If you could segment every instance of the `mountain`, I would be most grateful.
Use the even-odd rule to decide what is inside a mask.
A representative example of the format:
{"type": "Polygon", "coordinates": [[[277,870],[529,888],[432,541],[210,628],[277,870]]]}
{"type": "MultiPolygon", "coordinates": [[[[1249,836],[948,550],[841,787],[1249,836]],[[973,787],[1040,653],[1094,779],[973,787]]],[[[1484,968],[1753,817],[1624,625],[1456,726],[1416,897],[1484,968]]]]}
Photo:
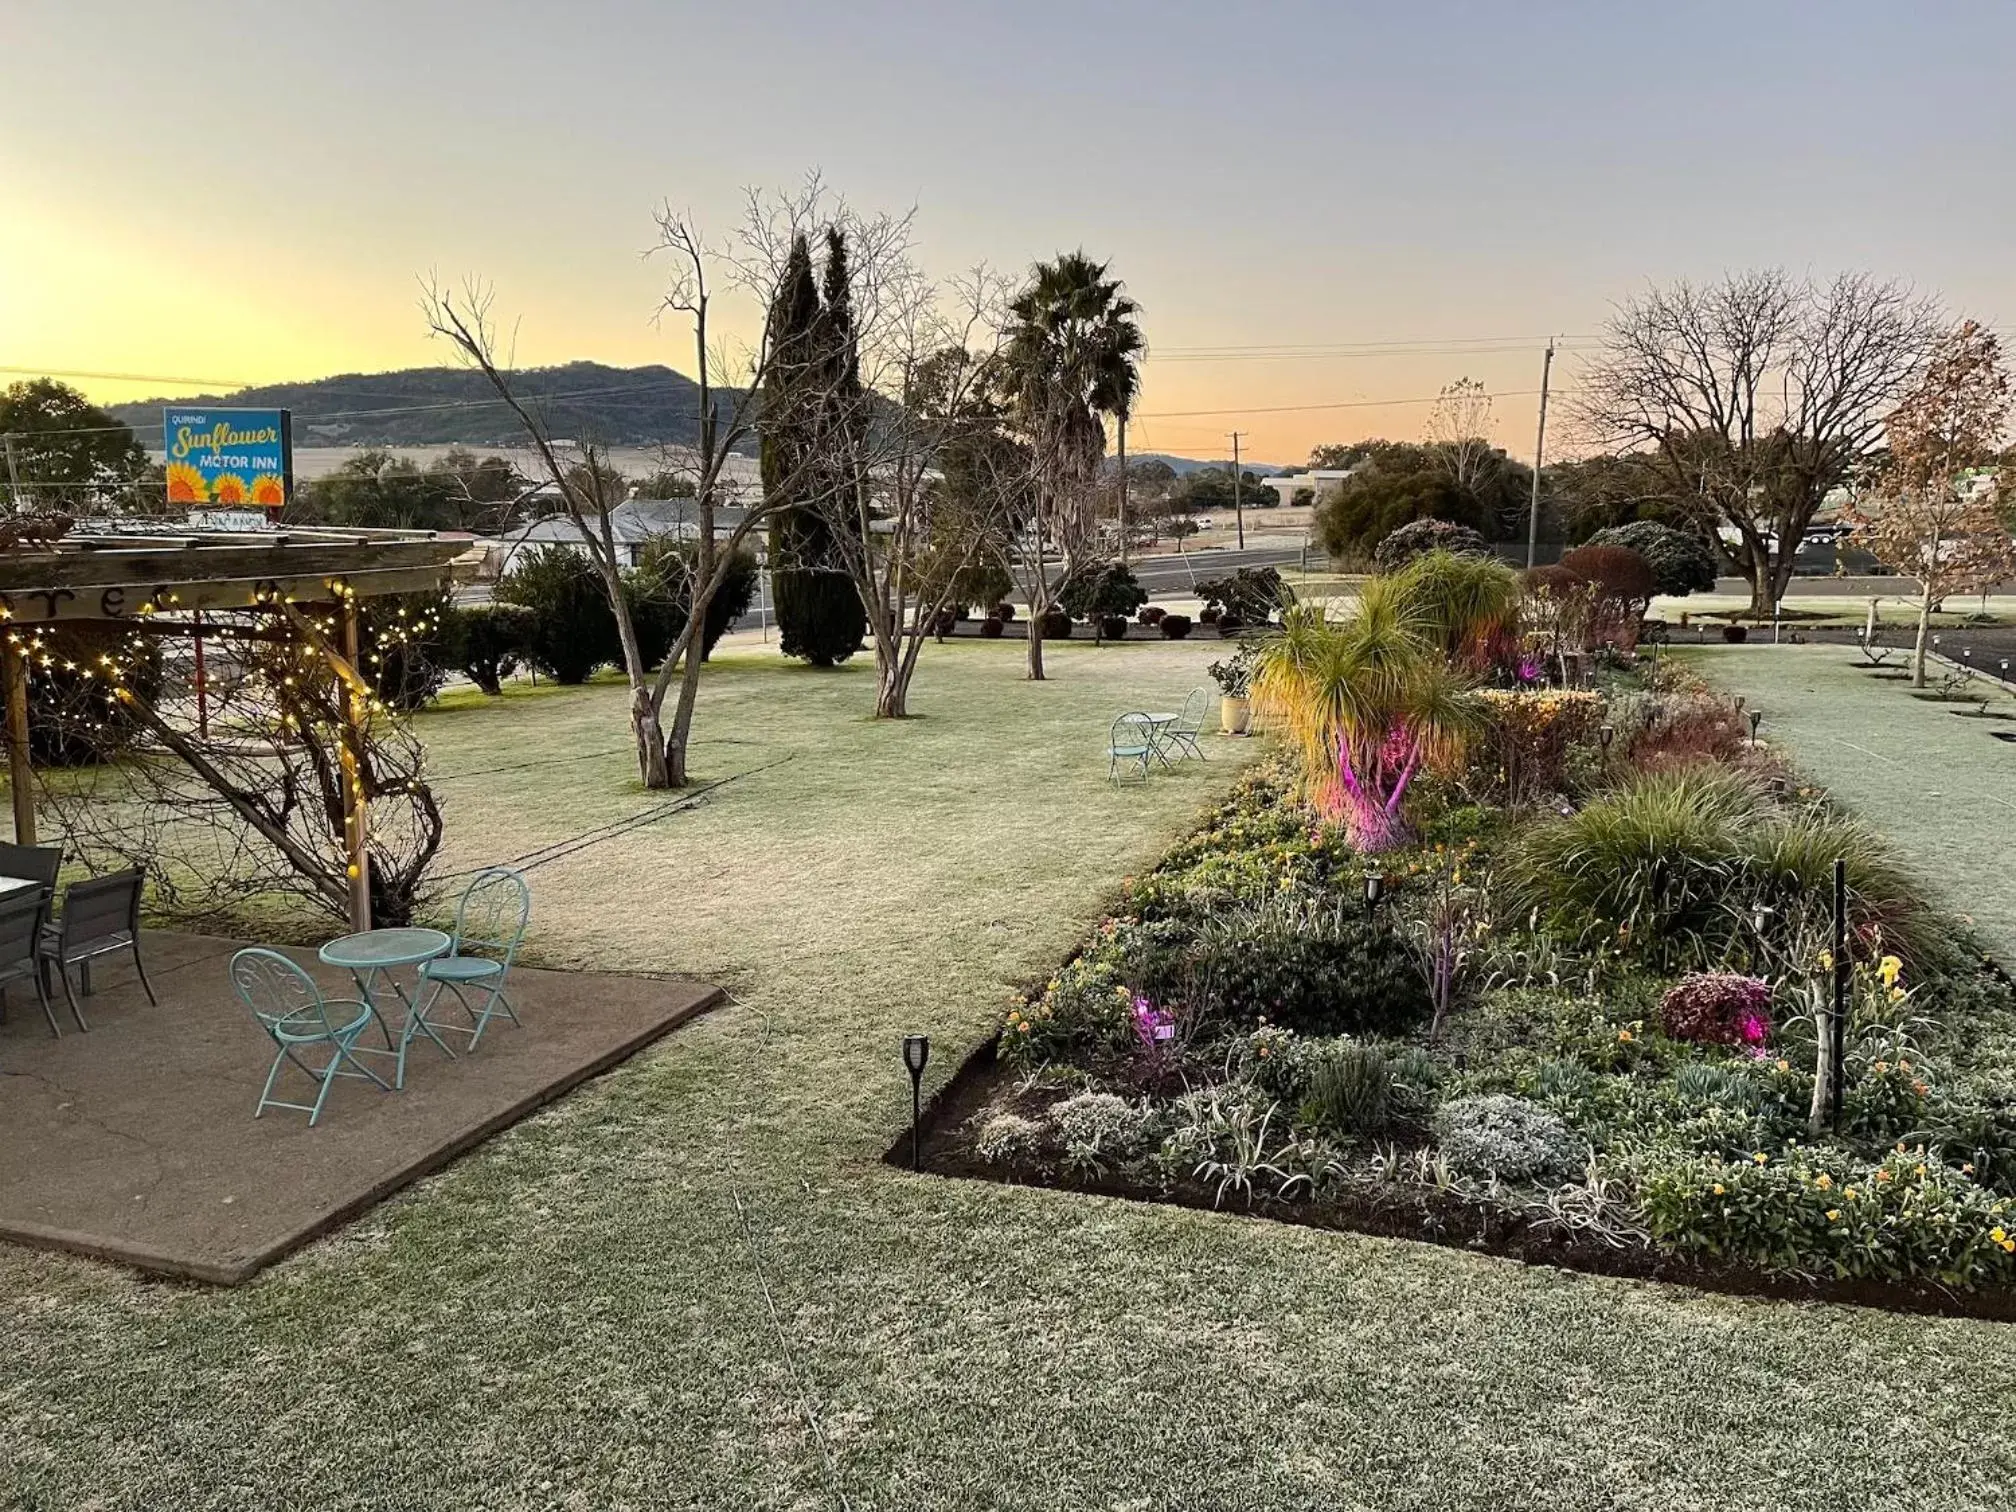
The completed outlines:
{"type": "MultiPolygon", "coordinates": [[[[137,429],[143,440],[157,439],[162,406],[206,404],[291,409],[295,446],[442,445],[498,446],[523,444],[521,424],[480,374],[459,368],[417,368],[376,374],[347,374],[311,381],[250,387],[230,394],[143,401],[109,407],[114,415],[137,429]]],[[[610,445],[693,444],[697,439],[697,385],[681,373],[660,365],[620,368],[584,361],[512,374],[513,388],[542,418],[556,439],[591,439],[610,445]]],[[[724,421],[731,415],[740,391],[717,389],[724,421]]]]}
{"type": "MultiPolygon", "coordinates": [[[[1186,475],[1204,468],[1218,468],[1230,472],[1231,459],[1196,459],[1155,452],[1129,453],[1129,463],[1159,461],[1167,464],[1179,475],[1186,475]]],[[[1264,477],[1290,473],[1300,469],[1290,466],[1257,462],[1243,457],[1240,462],[1240,470],[1264,477]]]]}

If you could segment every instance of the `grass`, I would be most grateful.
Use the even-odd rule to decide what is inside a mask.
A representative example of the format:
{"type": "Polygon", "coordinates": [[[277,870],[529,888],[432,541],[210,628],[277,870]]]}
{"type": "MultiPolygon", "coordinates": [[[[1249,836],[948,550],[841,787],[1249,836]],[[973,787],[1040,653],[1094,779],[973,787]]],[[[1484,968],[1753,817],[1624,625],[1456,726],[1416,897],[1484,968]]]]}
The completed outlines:
{"type": "MultiPolygon", "coordinates": [[[[245,1289],[224,1293],[162,1285],[61,1257],[0,1249],[0,1505],[32,1509],[318,1507],[541,1508],[1043,1508],[1960,1508],[1990,1504],[2016,1467],[2006,1401],[2016,1333],[1993,1325],[1747,1301],[1521,1266],[1422,1246],[1047,1191],[907,1176],[876,1159],[908,1115],[897,1038],[931,1032],[934,1082],[986,1033],[1010,983],[1050,969],[1124,875],[1148,863],[1253,747],[1213,739],[1214,764],[1116,792],[1104,783],[1104,726],[1123,706],[1172,705],[1218,652],[1215,643],[1051,647],[1052,683],[1019,682],[1019,649],[971,642],[928,649],[910,724],[872,724],[867,668],[819,674],[729,654],[709,674],[701,715],[700,776],[736,779],[701,802],[536,869],[538,958],[726,978],[739,1000],[245,1289]]],[[[660,808],[631,778],[618,689],[591,687],[431,716],[424,723],[449,811],[454,868],[525,852],[660,808]]]]}
{"type": "MultiPolygon", "coordinates": [[[[2016,824],[2016,747],[1990,738],[1989,730],[2016,728],[2009,722],[1960,717],[1955,706],[1913,699],[1908,684],[1874,678],[1846,647],[1782,646],[1763,652],[1743,647],[1673,648],[1764,716],[1760,737],[1787,750],[1803,770],[1887,836],[1933,898],[1973,922],[1984,943],[2005,963],[2016,964],[2016,877],[2009,868],[2009,838],[2016,824]]],[[[2008,695],[1979,678],[1973,686],[1999,711],[2016,709],[2008,695]]]]}

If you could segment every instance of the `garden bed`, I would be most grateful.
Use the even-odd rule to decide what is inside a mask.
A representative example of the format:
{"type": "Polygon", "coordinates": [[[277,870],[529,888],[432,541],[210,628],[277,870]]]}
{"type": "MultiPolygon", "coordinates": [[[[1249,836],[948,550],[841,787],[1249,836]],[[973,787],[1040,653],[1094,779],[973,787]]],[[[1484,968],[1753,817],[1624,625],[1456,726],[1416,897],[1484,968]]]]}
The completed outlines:
{"type": "MultiPolygon", "coordinates": [[[[1754,1295],[2016,1319],[2016,997],[1997,968],[1919,900],[1883,843],[1749,739],[1740,709],[1671,665],[1608,672],[1597,690],[1473,689],[1481,720],[1460,759],[1445,759],[1407,795],[1404,827],[1377,845],[1288,757],[1259,770],[1142,879],[1053,978],[1015,997],[1000,1030],[933,1100],[923,1124],[923,1166],[938,1173],[1144,1199],[1458,1247],[1528,1262],[1754,1295]],[[1842,1090],[1837,1112],[1823,1065],[1833,969],[1829,909],[1834,858],[1846,859],[1850,902],[1842,1090]]],[[[907,1131],[888,1158],[909,1163],[907,1131]]]]}

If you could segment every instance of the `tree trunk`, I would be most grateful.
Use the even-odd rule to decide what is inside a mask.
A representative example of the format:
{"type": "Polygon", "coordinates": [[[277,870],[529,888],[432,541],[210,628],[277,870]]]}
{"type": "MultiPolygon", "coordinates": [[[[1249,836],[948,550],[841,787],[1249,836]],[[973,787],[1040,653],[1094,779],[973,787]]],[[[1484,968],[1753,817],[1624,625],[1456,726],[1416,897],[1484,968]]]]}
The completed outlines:
{"type": "Polygon", "coordinates": [[[1929,583],[1921,597],[1921,604],[1916,633],[1913,666],[1913,687],[1923,689],[1927,684],[1927,663],[1932,599],[1929,583]]]}
{"type": "Polygon", "coordinates": [[[639,763],[640,779],[647,789],[661,789],[672,786],[667,767],[665,743],[657,710],[654,706],[649,688],[640,682],[632,685],[632,722],[639,763]]]}
{"type": "Polygon", "coordinates": [[[665,742],[664,762],[666,775],[665,787],[680,788],[689,784],[688,754],[690,731],[699,686],[700,663],[693,646],[688,646],[671,731],[665,742]]]}
{"type": "Polygon", "coordinates": [[[908,717],[907,708],[908,678],[900,661],[893,664],[878,667],[875,715],[876,719],[904,719],[908,717]]]}
{"type": "Polygon", "coordinates": [[[1027,665],[1026,680],[1045,680],[1042,629],[1042,614],[1032,606],[1028,626],[1027,665]]]}

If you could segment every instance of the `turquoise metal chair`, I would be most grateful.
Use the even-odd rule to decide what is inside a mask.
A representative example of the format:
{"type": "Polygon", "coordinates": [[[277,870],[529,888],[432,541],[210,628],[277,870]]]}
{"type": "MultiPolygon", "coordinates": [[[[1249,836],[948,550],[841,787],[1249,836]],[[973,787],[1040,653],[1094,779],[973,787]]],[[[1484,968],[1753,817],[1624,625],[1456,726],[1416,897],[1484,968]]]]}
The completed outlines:
{"type": "Polygon", "coordinates": [[[362,1001],[326,998],[310,975],[295,962],[273,950],[251,946],[234,954],[228,967],[232,985],[276,1045],[276,1055],[261,1092],[255,1119],[269,1107],[309,1112],[309,1127],[316,1125],[336,1076],[362,1077],[390,1092],[392,1086],[357,1058],[363,1054],[389,1054],[393,1051],[361,1051],[356,1043],[370,1025],[379,1021],[371,1005],[362,1001]],[[272,1097],[272,1089],[283,1065],[290,1062],[319,1085],[313,1104],[286,1102],[272,1097]],[[318,1067],[303,1059],[302,1052],[315,1045],[327,1045],[331,1052],[326,1063],[318,1067]]]}
{"type": "Polygon", "coordinates": [[[1134,712],[1121,715],[1114,721],[1109,734],[1109,781],[1119,784],[1130,766],[1136,770],[1141,781],[1146,782],[1154,755],[1153,722],[1146,713],[1134,712]]]}
{"type": "Polygon", "coordinates": [[[505,992],[509,972],[528,926],[531,902],[530,887],[520,872],[504,867],[481,870],[468,884],[458,904],[450,952],[421,965],[420,981],[433,987],[418,1011],[423,1021],[434,1027],[467,1034],[473,1051],[493,1017],[506,1017],[515,1025],[520,1022],[505,992]],[[444,993],[452,993],[470,1022],[469,1026],[442,1024],[425,1018],[444,993]]]}
{"type": "Polygon", "coordinates": [[[1193,689],[1187,697],[1175,722],[1160,734],[1161,755],[1173,751],[1179,760],[1187,756],[1203,761],[1207,759],[1197,742],[1210,709],[1211,691],[1201,686],[1193,689]]]}

